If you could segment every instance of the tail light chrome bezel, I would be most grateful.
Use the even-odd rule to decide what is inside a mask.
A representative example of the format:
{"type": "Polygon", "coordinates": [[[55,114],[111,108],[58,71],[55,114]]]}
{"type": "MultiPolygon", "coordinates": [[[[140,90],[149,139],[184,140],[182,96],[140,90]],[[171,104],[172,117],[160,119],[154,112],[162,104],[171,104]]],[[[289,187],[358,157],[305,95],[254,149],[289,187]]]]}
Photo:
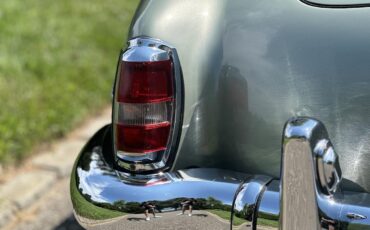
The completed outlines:
{"type": "Polygon", "coordinates": [[[137,37],[129,40],[127,49],[122,50],[118,62],[116,76],[113,89],[112,116],[113,152],[116,164],[121,170],[132,173],[140,173],[144,174],[167,170],[170,169],[176,156],[176,153],[180,139],[181,133],[184,100],[183,93],[184,95],[182,73],[179,59],[175,48],[167,43],[160,40],[149,37],[137,37]],[[149,153],[137,156],[127,154],[123,155],[117,151],[116,127],[115,123],[118,116],[118,109],[119,105],[117,101],[118,83],[120,76],[122,62],[149,62],[168,61],[169,59],[172,63],[173,79],[173,88],[172,121],[166,149],[164,150],[153,153],[149,153]]]}

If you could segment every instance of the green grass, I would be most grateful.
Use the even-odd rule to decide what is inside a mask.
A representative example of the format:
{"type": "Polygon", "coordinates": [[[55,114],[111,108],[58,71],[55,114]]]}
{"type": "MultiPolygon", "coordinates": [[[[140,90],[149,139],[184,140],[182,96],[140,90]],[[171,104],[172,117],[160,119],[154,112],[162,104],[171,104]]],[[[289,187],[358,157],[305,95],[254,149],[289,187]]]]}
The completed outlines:
{"type": "Polygon", "coordinates": [[[62,136],[79,122],[108,104],[110,100],[111,87],[114,77],[117,59],[120,49],[124,46],[130,21],[138,2],[137,0],[108,0],[104,1],[96,0],[85,1],[65,0],[61,1],[47,0],[2,0],[0,6],[0,146],[0,164],[15,163],[27,156],[38,143],[62,136]]]}
{"type": "MultiPolygon", "coordinates": [[[[207,211],[220,217],[220,218],[224,219],[228,221],[230,221],[230,215],[231,215],[229,211],[219,210],[207,210],[207,211]]],[[[246,222],[246,220],[244,220],[241,218],[234,216],[233,219],[233,225],[238,226],[246,222]]]]}
{"type": "MultiPolygon", "coordinates": [[[[274,220],[271,220],[259,217],[258,220],[258,225],[273,227],[278,227],[278,221],[274,220]]],[[[228,221],[230,220],[230,212],[222,210],[207,210],[207,211],[216,215],[223,219],[224,219],[228,221]]],[[[233,219],[233,225],[236,226],[242,225],[242,224],[247,222],[247,221],[241,218],[234,216],[233,219]]]]}
{"type": "Polygon", "coordinates": [[[258,225],[265,226],[273,227],[277,228],[279,227],[279,223],[278,220],[273,220],[261,218],[259,216],[257,223],[258,225]]]}

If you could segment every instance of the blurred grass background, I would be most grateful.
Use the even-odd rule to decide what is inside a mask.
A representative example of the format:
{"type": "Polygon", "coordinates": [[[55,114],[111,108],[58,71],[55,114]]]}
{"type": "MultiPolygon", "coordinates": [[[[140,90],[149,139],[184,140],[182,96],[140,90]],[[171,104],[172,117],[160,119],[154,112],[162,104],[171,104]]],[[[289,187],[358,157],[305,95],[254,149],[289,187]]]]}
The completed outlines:
{"type": "Polygon", "coordinates": [[[64,0],[59,1],[49,0],[2,0],[0,5],[0,165],[7,165],[15,163],[27,156],[35,146],[42,142],[62,136],[77,124],[109,103],[119,50],[124,46],[130,22],[137,5],[138,0],[92,0],[86,1],[64,0]]]}

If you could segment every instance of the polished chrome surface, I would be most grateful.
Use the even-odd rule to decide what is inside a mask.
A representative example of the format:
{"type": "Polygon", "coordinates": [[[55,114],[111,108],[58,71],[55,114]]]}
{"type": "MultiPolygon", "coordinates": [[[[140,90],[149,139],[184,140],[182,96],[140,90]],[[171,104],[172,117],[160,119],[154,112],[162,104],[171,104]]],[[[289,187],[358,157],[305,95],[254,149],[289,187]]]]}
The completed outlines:
{"type": "Polygon", "coordinates": [[[166,226],[167,222],[171,224],[184,221],[182,214],[194,218],[194,226],[190,224],[182,227],[188,228],[204,229],[196,225],[206,221],[214,221],[221,229],[229,229],[231,225],[231,216],[234,199],[236,211],[235,215],[250,221],[256,209],[259,196],[265,184],[272,179],[267,176],[252,176],[242,173],[219,169],[196,168],[180,170],[172,172],[163,172],[147,175],[135,175],[118,171],[113,168],[113,159],[109,150],[110,136],[109,127],[105,127],[96,134],[82,150],[74,168],[71,180],[71,195],[74,206],[76,217],[84,227],[91,228],[96,224],[103,225],[117,220],[121,226],[138,226],[145,225],[147,218],[152,220],[154,217],[163,216],[163,219],[155,220],[156,226],[166,226]],[[144,221],[131,222],[135,218],[144,221]],[[242,189],[237,193],[238,188],[242,189]]]}
{"type": "Polygon", "coordinates": [[[281,181],[281,186],[282,191],[280,200],[281,204],[280,228],[284,230],[292,230],[299,229],[306,230],[320,229],[320,220],[318,206],[316,198],[316,173],[314,170],[313,151],[310,149],[315,146],[320,139],[327,139],[327,134],[325,129],[320,122],[312,119],[298,118],[294,118],[287,122],[283,135],[281,181]]]}
{"type": "Polygon", "coordinates": [[[352,213],[347,213],[346,215],[349,219],[360,220],[367,219],[367,216],[361,215],[362,214],[352,213]]]}
{"type": "MultiPolygon", "coordinates": [[[[160,61],[172,59],[173,63],[175,80],[174,105],[174,117],[171,122],[173,123],[171,128],[170,137],[168,141],[168,145],[166,150],[144,156],[138,156],[134,157],[128,153],[117,151],[116,160],[118,166],[127,171],[139,173],[142,172],[151,172],[161,170],[168,170],[173,164],[178,146],[181,133],[183,110],[183,83],[180,62],[175,48],[167,43],[158,39],[145,36],[141,36],[129,40],[127,49],[123,51],[120,60],[127,62],[139,62],[160,61]]],[[[113,119],[118,119],[118,109],[116,109],[119,103],[113,102],[113,119]]],[[[119,72],[120,62],[118,65],[117,78],[119,72]]],[[[113,127],[113,134],[115,131],[113,127]]]]}
{"type": "Polygon", "coordinates": [[[261,200],[258,209],[256,227],[257,230],[265,230],[267,226],[268,228],[269,229],[278,229],[279,224],[280,208],[280,192],[279,186],[280,182],[278,180],[274,180],[269,183],[264,191],[261,195],[261,200]]]}
{"type": "Polygon", "coordinates": [[[334,144],[342,169],[342,185],[345,190],[360,192],[370,192],[370,98],[369,64],[370,54],[370,31],[366,22],[370,22],[370,8],[348,9],[328,9],[309,6],[297,0],[244,0],[216,1],[212,0],[192,1],[162,1],[142,1],[132,24],[130,37],[145,35],[163,39],[177,48],[183,72],[185,91],[185,101],[183,131],[176,162],[175,169],[180,169],[192,166],[221,168],[255,174],[271,175],[277,179],[280,175],[280,163],[281,129],[287,119],[294,116],[305,116],[314,117],[324,122],[334,144]]]}
{"type": "Polygon", "coordinates": [[[316,160],[316,168],[319,180],[321,187],[320,187],[325,194],[330,195],[334,194],[338,188],[339,184],[341,181],[341,170],[339,164],[339,160],[337,155],[330,141],[326,139],[323,139],[318,141],[318,142],[314,148],[314,156],[316,160]]]}
{"type": "Polygon", "coordinates": [[[357,227],[363,229],[370,229],[370,221],[366,218],[357,218],[360,217],[367,217],[370,212],[369,200],[370,194],[366,193],[357,193],[342,191],[340,181],[340,167],[337,163],[337,157],[330,142],[325,126],[319,121],[315,119],[304,117],[291,118],[286,124],[283,132],[282,151],[282,167],[280,185],[281,190],[280,197],[280,228],[285,230],[304,229],[347,229],[347,227],[357,227]]]}
{"type": "Polygon", "coordinates": [[[285,125],[283,148],[282,193],[279,187],[279,180],[274,180],[270,177],[259,175],[250,175],[227,170],[217,169],[198,168],[188,169],[144,175],[135,175],[117,170],[114,166],[110,127],[106,126],[97,132],[85,146],[76,161],[71,178],[71,197],[77,219],[84,226],[90,229],[99,226],[103,229],[113,229],[124,226],[128,228],[150,228],[154,225],[159,228],[179,225],[188,229],[202,229],[211,228],[228,229],[232,228],[263,229],[277,229],[279,217],[283,229],[313,229],[320,224],[321,229],[370,229],[370,193],[349,192],[340,188],[330,195],[325,194],[325,190],[321,190],[321,184],[314,165],[315,148],[317,144],[314,140],[329,140],[324,127],[321,122],[308,118],[294,118],[285,125]],[[154,220],[153,217],[164,217],[149,223],[145,219],[154,220]],[[184,217],[195,217],[189,220],[184,217]],[[280,210],[280,200],[282,205],[280,210]]]}
{"type": "MultiPolygon", "coordinates": [[[[244,229],[255,229],[256,227],[257,216],[257,212],[259,204],[261,197],[261,193],[264,191],[266,184],[270,182],[273,178],[266,176],[257,175],[249,178],[247,182],[242,184],[237,193],[235,199],[233,207],[233,212],[231,222],[232,228],[235,224],[235,218],[239,218],[245,221],[245,225],[244,229]]],[[[239,229],[240,225],[235,228],[239,229]]]]}
{"type": "MultiPolygon", "coordinates": [[[[350,229],[359,229],[363,230],[370,229],[370,222],[368,218],[370,217],[370,194],[366,193],[359,193],[343,191],[340,192],[336,192],[334,196],[329,199],[329,196],[323,196],[319,194],[317,201],[322,214],[321,223],[321,229],[326,229],[330,230],[337,229],[341,229],[345,230],[350,229]]],[[[279,224],[280,208],[279,200],[280,195],[279,182],[278,180],[274,180],[268,184],[266,190],[263,192],[261,201],[258,210],[257,229],[278,229],[279,224]]],[[[304,225],[297,223],[300,227],[297,229],[304,229],[304,225]]],[[[295,213],[289,219],[294,220],[296,216],[295,213]]],[[[306,212],[306,206],[304,210],[306,212]]],[[[301,210],[295,210],[298,212],[301,210]]]]}
{"type": "Polygon", "coordinates": [[[159,40],[147,37],[143,37],[141,38],[137,38],[133,39],[128,42],[128,48],[122,56],[121,60],[128,62],[141,62],[162,61],[171,59],[169,51],[170,49],[168,45],[165,45],[165,43],[159,40]]]}
{"type": "Polygon", "coordinates": [[[299,0],[302,2],[308,5],[316,7],[327,8],[355,8],[370,7],[370,1],[366,0],[299,0]]]}

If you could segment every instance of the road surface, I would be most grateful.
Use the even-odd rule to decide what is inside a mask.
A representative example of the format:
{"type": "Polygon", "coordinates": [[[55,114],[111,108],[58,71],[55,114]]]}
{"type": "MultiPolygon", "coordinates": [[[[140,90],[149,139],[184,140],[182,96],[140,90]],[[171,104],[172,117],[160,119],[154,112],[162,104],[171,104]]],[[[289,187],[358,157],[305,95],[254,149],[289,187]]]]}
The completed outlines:
{"type": "Polygon", "coordinates": [[[7,225],[4,230],[83,230],[76,221],[73,215],[72,210],[72,206],[69,194],[69,178],[65,178],[56,184],[42,197],[34,204],[27,209],[22,211],[18,213],[16,219],[7,225]]]}

